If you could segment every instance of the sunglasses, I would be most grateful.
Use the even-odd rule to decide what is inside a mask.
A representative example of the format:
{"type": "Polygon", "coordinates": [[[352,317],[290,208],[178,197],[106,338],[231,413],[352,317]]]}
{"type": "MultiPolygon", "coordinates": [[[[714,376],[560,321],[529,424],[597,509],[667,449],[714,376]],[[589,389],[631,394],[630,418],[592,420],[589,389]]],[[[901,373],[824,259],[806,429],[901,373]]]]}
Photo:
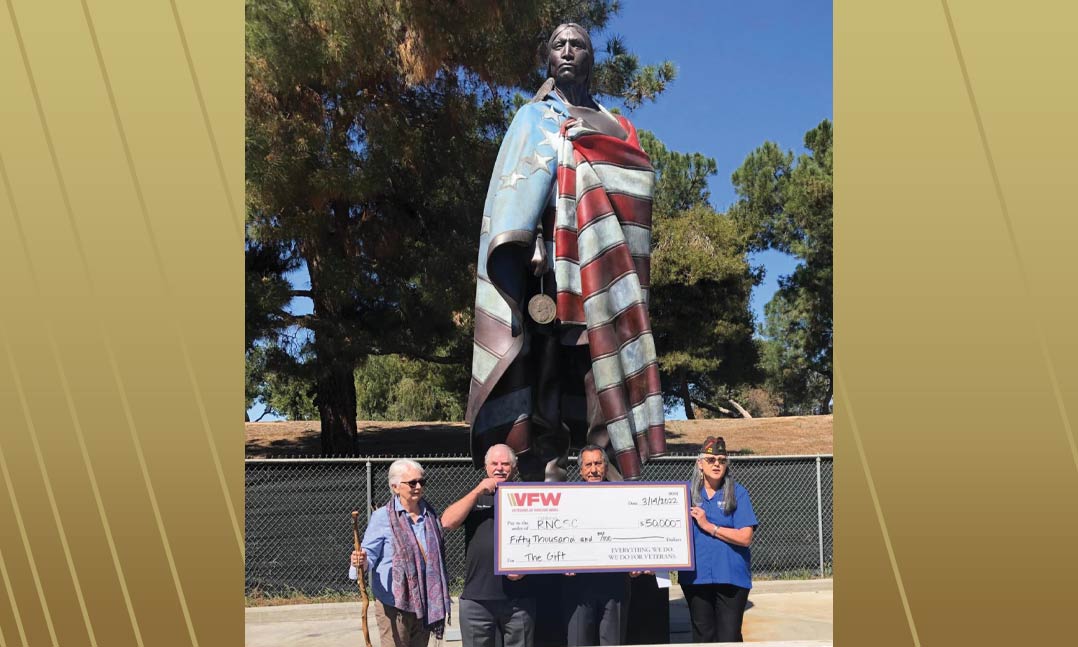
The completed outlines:
{"type": "Polygon", "coordinates": [[[727,458],[723,457],[710,456],[699,459],[709,465],[727,465],[727,458]]]}
{"type": "Polygon", "coordinates": [[[418,486],[425,486],[426,482],[426,478],[421,478],[408,481],[402,481],[398,483],[401,485],[407,485],[409,488],[413,489],[418,486]]]}

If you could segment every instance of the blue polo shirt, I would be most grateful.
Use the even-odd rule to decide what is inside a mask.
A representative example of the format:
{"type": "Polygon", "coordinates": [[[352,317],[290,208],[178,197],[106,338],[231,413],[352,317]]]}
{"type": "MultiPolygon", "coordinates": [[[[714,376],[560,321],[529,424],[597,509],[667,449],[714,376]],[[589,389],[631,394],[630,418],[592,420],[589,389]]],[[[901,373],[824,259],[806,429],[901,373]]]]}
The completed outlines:
{"type": "MultiPolygon", "coordinates": [[[[749,547],[736,546],[707,534],[692,522],[696,571],[679,571],[679,584],[731,584],[751,590],[751,556],[749,547]]],[[[738,529],[751,526],[755,528],[759,523],[755,515],[747,490],[739,484],[735,484],[736,510],[730,515],[725,514],[722,507],[723,492],[720,488],[709,500],[704,489],[701,504],[708,521],[720,527],[738,529]]]]}

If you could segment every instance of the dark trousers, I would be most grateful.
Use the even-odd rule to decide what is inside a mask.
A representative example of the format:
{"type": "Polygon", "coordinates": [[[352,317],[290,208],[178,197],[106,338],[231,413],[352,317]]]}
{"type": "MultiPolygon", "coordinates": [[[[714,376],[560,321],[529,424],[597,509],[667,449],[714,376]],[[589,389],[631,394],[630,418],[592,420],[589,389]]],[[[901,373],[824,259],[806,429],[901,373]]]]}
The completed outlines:
{"type": "Polygon", "coordinates": [[[534,647],[534,633],[535,599],[529,598],[504,600],[476,600],[460,599],[459,609],[462,643],[464,647],[534,647]]]}
{"type": "Polygon", "coordinates": [[[567,630],[567,646],[572,647],[619,645],[623,644],[623,625],[627,618],[623,613],[623,600],[609,598],[607,599],[592,599],[583,601],[566,610],[568,623],[567,630]]]}
{"type": "Polygon", "coordinates": [[[631,645],[644,645],[665,644],[670,642],[670,588],[659,588],[655,575],[644,574],[630,580],[630,591],[628,604],[623,606],[623,612],[628,618],[624,644],[631,645]]]}
{"type": "Polygon", "coordinates": [[[744,642],[741,631],[744,612],[747,605],[749,590],[744,588],[729,584],[706,584],[702,585],[682,585],[689,611],[692,627],[693,641],[699,643],[722,642],[744,642]]]}
{"type": "Polygon", "coordinates": [[[574,577],[566,577],[563,590],[564,613],[567,624],[567,646],[572,647],[622,645],[628,620],[626,613],[628,609],[628,576],[623,573],[581,574],[574,577]]]}

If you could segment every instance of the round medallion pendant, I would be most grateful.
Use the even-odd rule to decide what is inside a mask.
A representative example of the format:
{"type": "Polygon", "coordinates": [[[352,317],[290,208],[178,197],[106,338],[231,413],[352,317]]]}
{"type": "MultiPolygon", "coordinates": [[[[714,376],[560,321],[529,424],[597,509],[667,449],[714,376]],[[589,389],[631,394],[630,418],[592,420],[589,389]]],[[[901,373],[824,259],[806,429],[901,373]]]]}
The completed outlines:
{"type": "Polygon", "coordinates": [[[553,322],[556,316],[556,305],[554,300],[549,296],[545,294],[537,294],[529,300],[527,309],[530,317],[537,323],[543,325],[553,322]]]}

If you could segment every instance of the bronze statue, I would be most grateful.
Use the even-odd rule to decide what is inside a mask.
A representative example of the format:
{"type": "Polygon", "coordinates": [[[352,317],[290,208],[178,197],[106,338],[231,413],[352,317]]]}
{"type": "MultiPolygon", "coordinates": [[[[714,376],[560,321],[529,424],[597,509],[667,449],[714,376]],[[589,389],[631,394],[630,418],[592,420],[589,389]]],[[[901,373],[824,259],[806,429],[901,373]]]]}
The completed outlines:
{"type": "Polygon", "coordinates": [[[548,78],[533,100],[518,111],[503,141],[490,183],[481,226],[475,318],[475,340],[468,410],[473,458],[479,466],[488,446],[504,442],[518,452],[520,476],[526,480],[564,480],[568,449],[596,443],[610,454],[613,478],[639,479],[642,463],[665,452],[663,408],[655,348],[647,308],[650,266],[651,201],[655,175],[631,122],[596,103],[589,92],[594,53],[587,31],[572,23],[557,26],[548,42],[548,78]]]}

